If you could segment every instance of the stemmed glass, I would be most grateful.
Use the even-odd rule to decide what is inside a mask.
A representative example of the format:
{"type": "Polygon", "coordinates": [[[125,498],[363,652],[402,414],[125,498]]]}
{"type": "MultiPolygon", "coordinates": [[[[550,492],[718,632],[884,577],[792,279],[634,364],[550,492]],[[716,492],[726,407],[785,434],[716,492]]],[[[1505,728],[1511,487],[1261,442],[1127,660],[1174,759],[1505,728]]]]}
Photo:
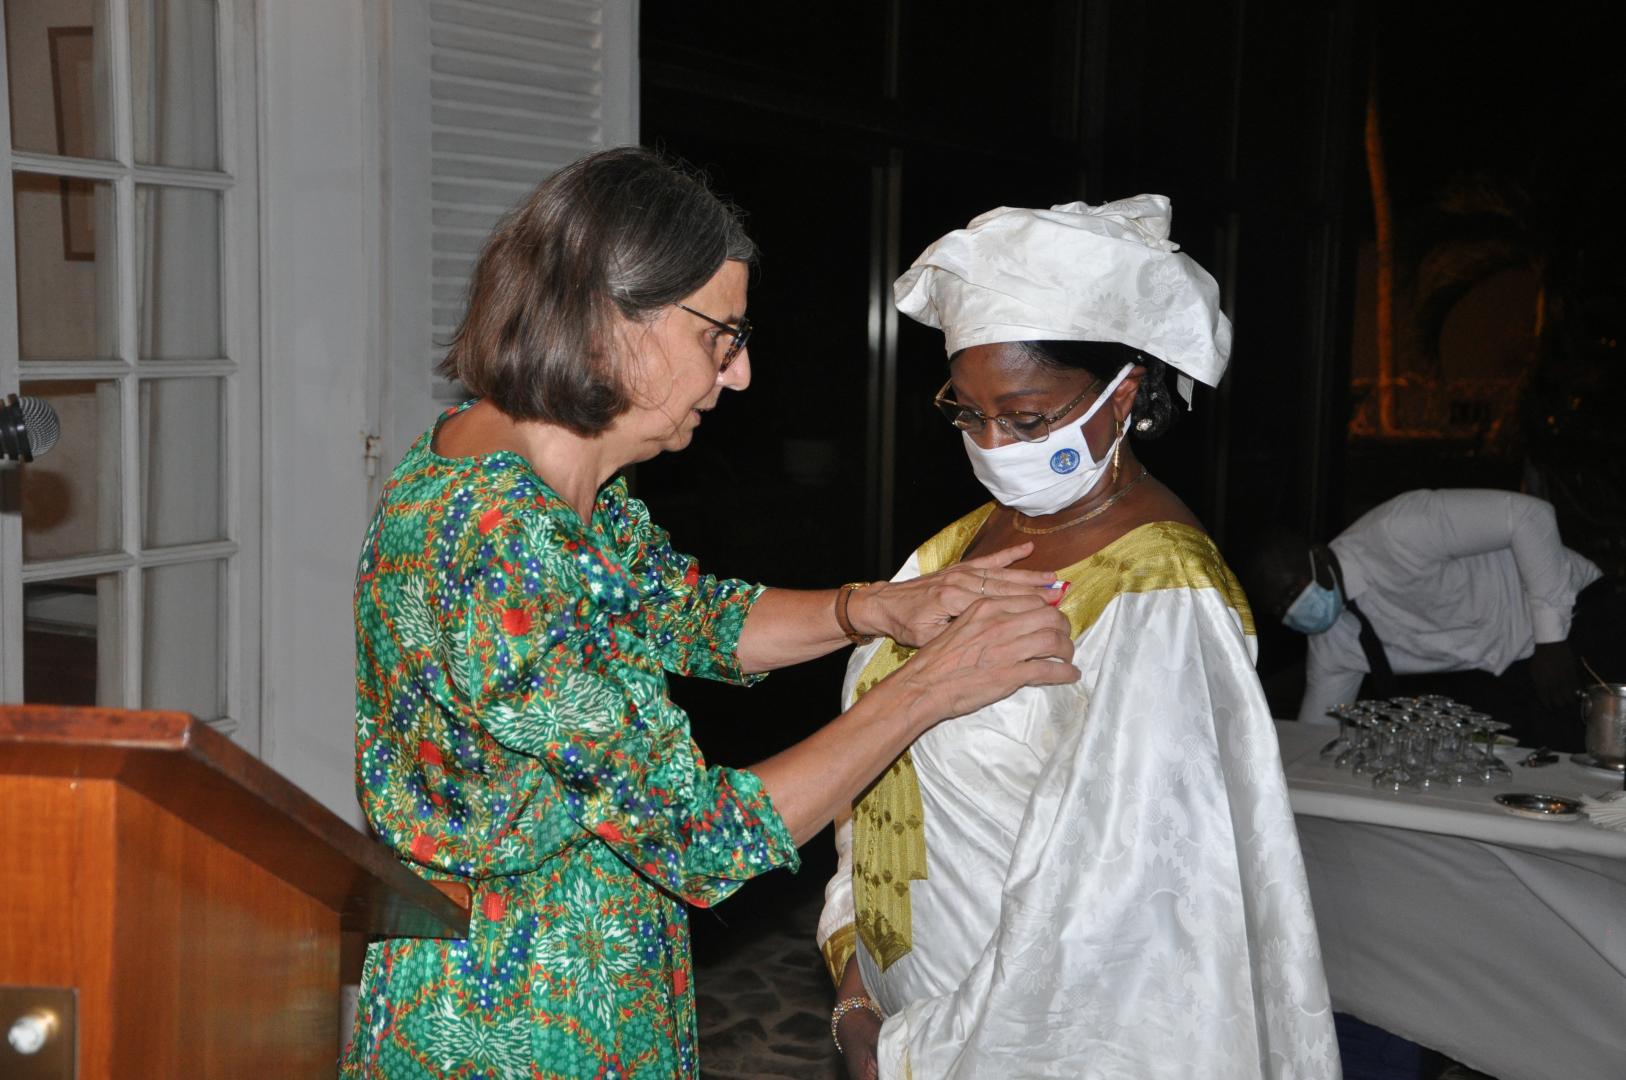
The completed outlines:
{"type": "Polygon", "coordinates": [[[1441,736],[1449,730],[1446,726],[1444,714],[1432,711],[1420,713],[1413,729],[1414,738],[1420,745],[1417,769],[1417,787],[1422,790],[1437,790],[1453,786],[1458,782],[1448,761],[1442,761],[1440,753],[1441,736]]]}
{"type": "Polygon", "coordinates": [[[1374,729],[1379,720],[1377,713],[1364,709],[1359,711],[1351,710],[1346,717],[1347,721],[1355,730],[1346,749],[1335,758],[1333,763],[1336,768],[1348,768],[1357,773],[1368,771],[1365,767],[1366,763],[1376,752],[1377,734],[1374,729]]]}
{"type": "Polygon", "coordinates": [[[1385,765],[1383,758],[1386,739],[1386,730],[1391,722],[1382,714],[1373,714],[1356,721],[1362,730],[1362,738],[1349,753],[1348,767],[1353,775],[1370,775],[1385,765]]]}
{"type": "Polygon", "coordinates": [[[1346,703],[1333,706],[1326,714],[1339,721],[1339,735],[1328,742],[1321,748],[1319,755],[1321,759],[1336,758],[1353,748],[1356,740],[1350,734],[1351,717],[1365,713],[1365,707],[1359,703],[1346,703]]]}
{"type": "Polygon", "coordinates": [[[1493,753],[1496,734],[1509,728],[1510,724],[1492,719],[1487,713],[1468,713],[1465,717],[1474,736],[1484,735],[1484,750],[1478,754],[1474,775],[1480,783],[1494,783],[1512,781],[1512,770],[1493,753]]]}
{"type": "Polygon", "coordinates": [[[1380,765],[1373,774],[1372,784],[1375,789],[1390,792],[1419,789],[1419,776],[1408,766],[1411,756],[1410,743],[1417,730],[1408,720],[1392,717],[1379,721],[1379,732],[1387,748],[1382,752],[1380,765]]]}
{"type": "Polygon", "coordinates": [[[1447,781],[1454,785],[1480,782],[1478,778],[1478,752],[1467,743],[1467,735],[1471,729],[1462,709],[1458,706],[1436,713],[1437,741],[1437,758],[1447,774],[1447,781]]]}

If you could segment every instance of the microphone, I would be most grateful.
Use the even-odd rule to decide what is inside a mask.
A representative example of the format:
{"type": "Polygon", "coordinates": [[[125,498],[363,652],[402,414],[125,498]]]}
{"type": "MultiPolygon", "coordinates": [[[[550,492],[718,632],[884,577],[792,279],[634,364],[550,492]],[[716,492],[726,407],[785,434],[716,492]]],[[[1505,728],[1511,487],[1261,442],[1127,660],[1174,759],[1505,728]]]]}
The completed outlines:
{"type": "Polygon", "coordinates": [[[56,444],[60,431],[58,417],[49,403],[39,398],[9,394],[0,407],[0,458],[27,462],[50,451],[56,444]]]}

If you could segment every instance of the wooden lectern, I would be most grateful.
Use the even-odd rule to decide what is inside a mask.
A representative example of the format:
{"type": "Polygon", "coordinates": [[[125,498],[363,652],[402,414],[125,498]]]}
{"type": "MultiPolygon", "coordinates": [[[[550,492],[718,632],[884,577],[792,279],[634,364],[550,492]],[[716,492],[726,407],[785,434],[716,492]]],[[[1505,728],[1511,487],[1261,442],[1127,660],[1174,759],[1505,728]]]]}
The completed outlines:
{"type": "Polygon", "coordinates": [[[439,891],[402,866],[386,848],[360,833],[219,733],[181,713],[33,706],[0,706],[0,1031],[0,1075],[15,1080],[38,1077],[133,1080],[333,1077],[339,1046],[340,933],[458,938],[467,934],[467,892],[439,891]]]}

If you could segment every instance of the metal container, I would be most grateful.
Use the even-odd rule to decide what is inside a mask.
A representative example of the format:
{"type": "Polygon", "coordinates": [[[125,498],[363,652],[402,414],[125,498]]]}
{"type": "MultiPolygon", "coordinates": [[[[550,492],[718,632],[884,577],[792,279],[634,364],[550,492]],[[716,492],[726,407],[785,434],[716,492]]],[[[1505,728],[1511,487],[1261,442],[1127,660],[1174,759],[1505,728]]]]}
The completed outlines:
{"type": "Polygon", "coordinates": [[[1626,761],[1626,683],[1595,683],[1580,690],[1586,750],[1601,763],[1617,767],[1626,761]]]}

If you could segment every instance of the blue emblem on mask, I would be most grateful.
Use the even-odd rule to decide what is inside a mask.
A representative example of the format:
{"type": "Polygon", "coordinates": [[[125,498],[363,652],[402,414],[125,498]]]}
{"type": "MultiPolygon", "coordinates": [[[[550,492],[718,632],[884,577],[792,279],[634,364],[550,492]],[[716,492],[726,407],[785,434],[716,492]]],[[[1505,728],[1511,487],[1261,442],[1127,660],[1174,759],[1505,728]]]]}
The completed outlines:
{"type": "Polygon", "coordinates": [[[1078,468],[1081,460],[1080,454],[1074,449],[1066,448],[1057,451],[1051,458],[1049,464],[1052,471],[1064,475],[1072,472],[1078,468]]]}

